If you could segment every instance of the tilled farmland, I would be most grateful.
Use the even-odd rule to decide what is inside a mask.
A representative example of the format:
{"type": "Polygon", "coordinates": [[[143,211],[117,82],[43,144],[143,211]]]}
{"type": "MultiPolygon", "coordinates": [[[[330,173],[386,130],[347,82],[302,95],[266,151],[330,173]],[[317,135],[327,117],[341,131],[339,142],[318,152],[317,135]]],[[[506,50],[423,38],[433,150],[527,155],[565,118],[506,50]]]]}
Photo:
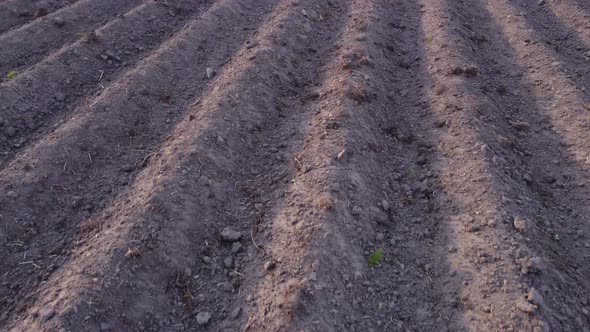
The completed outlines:
{"type": "Polygon", "coordinates": [[[590,55],[590,2],[577,0],[0,0],[0,331],[590,331],[590,55]]]}

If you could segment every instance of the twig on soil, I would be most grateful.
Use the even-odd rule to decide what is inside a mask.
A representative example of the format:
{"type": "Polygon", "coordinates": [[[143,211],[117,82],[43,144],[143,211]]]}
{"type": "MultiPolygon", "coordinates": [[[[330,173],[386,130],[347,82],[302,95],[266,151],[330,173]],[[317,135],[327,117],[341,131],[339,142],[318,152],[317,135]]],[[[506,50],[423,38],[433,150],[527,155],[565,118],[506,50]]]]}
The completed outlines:
{"type": "Polygon", "coordinates": [[[137,163],[137,161],[134,165],[134,168],[137,168],[138,164],[141,166],[145,164],[146,160],[154,154],[156,152],[151,152],[149,153],[145,156],[141,162],[142,163],[137,163]]]}
{"type": "Polygon", "coordinates": [[[259,251],[263,251],[264,253],[264,250],[258,246],[255,240],[254,241],[253,231],[253,227],[255,226],[252,226],[250,234],[251,235],[251,239],[254,245],[259,251]]]}
{"type": "Polygon", "coordinates": [[[19,265],[32,265],[37,268],[41,269],[41,267],[33,262],[34,261],[26,261],[24,262],[20,262],[19,265]]]}
{"type": "Polygon", "coordinates": [[[298,163],[299,167],[300,172],[302,169],[303,171],[303,166],[299,159],[296,157],[294,157],[294,160],[298,163]]]}
{"type": "Polygon", "coordinates": [[[231,271],[241,276],[243,276],[245,275],[237,271],[232,269],[231,271]]]}
{"type": "Polygon", "coordinates": [[[201,174],[202,170],[202,169],[204,165],[200,158],[198,159],[200,166],[198,172],[198,178],[200,178],[202,173],[201,174]]]}
{"type": "Polygon", "coordinates": [[[190,105],[190,107],[193,107],[200,103],[200,100],[202,99],[198,98],[197,100],[190,105]]]}
{"type": "Polygon", "coordinates": [[[97,304],[93,302],[93,298],[91,296],[89,301],[84,301],[83,299],[83,303],[84,302],[90,307],[95,304],[97,304]]]}
{"type": "Polygon", "coordinates": [[[102,79],[104,74],[104,71],[103,70],[99,70],[100,74],[100,76],[98,80],[99,83],[102,79]]]}

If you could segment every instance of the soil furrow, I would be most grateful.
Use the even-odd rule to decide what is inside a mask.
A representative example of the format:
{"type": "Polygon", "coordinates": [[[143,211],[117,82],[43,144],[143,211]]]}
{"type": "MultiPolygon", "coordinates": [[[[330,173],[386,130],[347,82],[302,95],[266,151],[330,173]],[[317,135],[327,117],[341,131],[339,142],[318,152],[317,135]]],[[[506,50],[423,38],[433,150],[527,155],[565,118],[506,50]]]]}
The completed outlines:
{"type": "MultiPolygon", "coordinates": [[[[581,9],[570,1],[550,2],[543,6],[538,6],[525,1],[511,1],[513,12],[521,13],[522,20],[514,20],[518,22],[524,22],[521,26],[530,39],[523,41],[524,45],[532,44],[534,48],[542,48],[547,49],[541,54],[549,54],[553,59],[551,66],[556,67],[568,77],[578,90],[585,92],[590,88],[590,17],[586,17],[581,9]]],[[[534,53],[527,57],[534,57],[534,53]]]]}
{"type": "MultiPolygon", "coordinates": [[[[425,35],[429,76],[432,81],[429,85],[430,109],[436,120],[433,130],[440,156],[433,166],[438,170],[441,185],[447,200],[444,214],[452,233],[453,242],[449,250],[449,260],[462,279],[462,288],[457,305],[462,308],[466,326],[472,330],[531,330],[542,327],[543,323],[519,310],[518,305],[527,309],[525,297],[529,287],[520,272],[520,267],[514,259],[514,248],[520,244],[512,227],[513,216],[505,212],[502,197],[504,187],[495,181],[495,164],[490,160],[493,153],[503,154],[503,147],[496,141],[502,138],[499,133],[489,132],[482,129],[488,119],[484,116],[488,109],[493,109],[488,99],[482,99],[479,88],[484,78],[478,74],[483,70],[475,65],[483,53],[475,53],[486,36],[470,33],[473,24],[488,23],[476,14],[481,11],[460,2],[444,1],[440,2],[422,2],[424,10],[422,23],[425,35]]],[[[535,258],[523,249],[523,266],[535,258]]]]}
{"type": "MultiPolygon", "coordinates": [[[[578,284],[584,289],[579,270],[562,275],[562,264],[565,245],[553,243],[551,228],[544,227],[555,219],[570,218],[576,214],[583,220],[586,211],[576,211],[571,215],[562,211],[572,211],[567,199],[557,202],[555,197],[547,196],[553,189],[543,183],[543,177],[554,174],[546,160],[558,156],[563,138],[544,123],[550,121],[544,113],[547,107],[543,100],[527,99],[523,96],[535,96],[533,80],[528,77],[525,68],[532,68],[517,62],[524,57],[513,50],[514,35],[504,36],[506,24],[497,24],[487,11],[500,5],[497,1],[486,7],[480,3],[447,2],[448,8],[434,7],[431,12],[450,16],[450,21],[458,23],[454,34],[437,40],[431,47],[434,52],[438,47],[444,51],[432,56],[437,98],[440,103],[441,124],[450,123],[448,131],[453,135],[462,136],[464,140],[461,144],[453,143],[446,147],[451,158],[448,175],[451,191],[457,202],[461,202],[468,215],[457,225],[457,234],[461,236],[456,264],[464,264],[471,259],[471,265],[466,267],[477,282],[465,286],[465,305],[470,307],[466,314],[469,325],[478,326],[486,320],[488,329],[499,328],[533,329],[566,328],[558,321],[568,317],[568,327],[580,324],[581,315],[571,311],[583,311],[576,299],[575,291],[566,289],[565,284],[578,284]],[[469,184],[467,180],[475,165],[480,169],[474,184],[469,184]],[[565,294],[570,301],[567,308],[559,308],[565,294]],[[531,293],[537,294],[527,303],[524,298],[531,293]],[[480,195],[474,195],[478,190],[470,186],[485,190],[480,195]],[[460,183],[455,183],[457,174],[461,174],[460,183]],[[519,312],[538,315],[520,316],[519,312]],[[460,159],[464,159],[460,167],[455,163],[460,159]],[[461,50],[462,57],[453,50],[461,50]],[[470,156],[470,152],[482,157],[470,156]]],[[[558,157],[559,169],[580,173],[576,163],[567,152],[558,157]]],[[[583,254],[565,264],[574,268],[585,259],[583,254]]],[[[571,195],[569,199],[578,201],[581,196],[571,195]]],[[[448,20],[438,24],[447,25],[448,20]]],[[[572,220],[571,226],[578,224],[572,220]]]]}
{"type": "Polygon", "coordinates": [[[88,232],[98,225],[91,221],[117,193],[127,187],[139,169],[144,167],[160,142],[182,115],[188,105],[193,102],[207,85],[206,68],[217,68],[223,66],[252,33],[252,28],[270,8],[254,8],[253,3],[237,4],[232,1],[218,1],[198,19],[123,77],[109,86],[103,94],[77,112],[74,117],[45,138],[29,148],[0,172],[0,185],[12,194],[3,197],[0,207],[4,227],[0,234],[6,253],[0,267],[3,280],[13,280],[18,282],[2,289],[2,300],[7,312],[22,312],[34,303],[38,285],[59,268],[80,242],[72,243],[77,233],[88,232]],[[21,264],[23,255],[35,264],[21,264]],[[222,39],[226,42],[223,47],[216,47],[217,41],[222,39]],[[14,208],[28,201],[26,210],[14,208]],[[230,19],[235,25],[224,24],[230,19]]]}
{"type": "Polygon", "coordinates": [[[188,19],[202,12],[210,5],[211,1],[203,1],[197,6],[191,1],[170,1],[165,4],[149,1],[126,14],[125,19],[116,20],[96,31],[99,41],[91,43],[78,42],[66,46],[25,73],[0,86],[0,100],[6,101],[0,107],[0,118],[3,125],[0,129],[1,165],[12,159],[18,152],[36,142],[62,123],[85,102],[90,103],[126,70],[131,67],[179,30],[188,19]]]}
{"type": "Polygon", "coordinates": [[[590,78],[590,1],[573,0],[0,0],[0,331],[480,331],[590,331],[590,78]]]}
{"type": "MultiPolygon", "coordinates": [[[[230,246],[219,244],[219,231],[214,224],[234,224],[234,228],[248,231],[254,220],[254,205],[249,203],[249,192],[256,191],[258,183],[248,183],[250,172],[242,168],[254,156],[262,173],[279,163],[278,173],[288,173],[293,161],[288,158],[277,158],[269,143],[287,151],[297,140],[290,141],[291,133],[297,131],[300,108],[301,98],[307,98],[318,66],[329,54],[343,18],[341,4],[311,1],[284,1],[274,9],[269,21],[259,29],[258,35],[230,62],[218,74],[220,79],[213,82],[202,100],[178,126],[169,140],[154,155],[153,159],[124,196],[116,200],[100,219],[103,231],[79,251],[96,250],[106,255],[100,258],[76,258],[67,265],[84,269],[94,275],[106,265],[122,273],[98,273],[110,287],[99,291],[73,269],[55,279],[61,283],[85,286],[81,293],[68,296],[95,297],[99,310],[106,310],[101,318],[121,328],[129,328],[129,322],[143,322],[147,325],[171,319],[166,317],[144,317],[146,308],[141,308],[148,295],[159,300],[149,306],[156,312],[168,312],[167,303],[183,303],[183,312],[172,313],[172,320],[187,328],[195,326],[195,315],[206,307],[213,315],[212,328],[227,316],[235,295],[223,295],[239,285],[240,279],[249,277],[248,257],[257,252],[246,240],[242,242],[249,254],[242,253],[231,260],[231,266],[219,260],[230,252],[230,246]],[[133,305],[135,317],[117,317],[118,310],[111,308],[113,303],[126,308],[133,305]],[[142,252],[139,262],[123,257],[128,247],[136,248],[142,252]],[[152,265],[169,267],[158,273],[150,270],[152,265]],[[115,251],[117,258],[110,262],[109,253],[115,251]],[[133,280],[126,280],[128,273],[134,274],[133,280]],[[214,303],[207,302],[212,297],[218,298],[214,303]],[[222,274],[220,263],[226,266],[222,274]],[[203,260],[203,255],[214,261],[203,260]]],[[[236,327],[235,317],[223,324],[236,327]]],[[[81,302],[79,310],[87,310],[81,302]]],[[[272,177],[283,175],[274,173],[272,177]]]]}
{"type": "Polygon", "coordinates": [[[421,47],[414,37],[418,15],[416,6],[409,2],[353,1],[351,16],[347,29],[342,37],[337,59],[324,74],[324,81],[318,89],[317,113],[305,128],[305,143],[295,154],[295,164],[299,171],[285,192],[284,203],[263,220],[258,241],[268,255],[264,260],[277,264],[250,292],[252,310],[246,328],[250,330],[344,330],[349,331],[462,329],[460,311],[449,308],[456,297],[456,287],[446,262],[446,229],[436,225],[434,187],[418,190],[428,182],[435,187],[435,181],[419,155],[428,150],[428,142],[411,129],[412,109],[421,105],[420,98],[402,92],[414,83],[418,89],[422,84],[402,67],[391,69],[393,64],[417,61],[421,47]],[[383,258],[374,266],[369,266],[370,255],[383,249],[383,258]],[[398,129],[408,129],[402,134],[415,137],[412,142],[402,137],[398,129]],[[414,10],[413,21],[403,17],[414,10]],[[398,103],[393,102],[395,91],[400,94],[398,103]],[[406,153],[413,146],[417,153],[406,153]],[[396,141],[395,135],[400,135],[401,141],[396,141]],[[412,24],[409,32],[402,31],[412,24]]]}
{"type": "Polygon", "coordinates": [[[69,6],[78,0],[9,0],[5,1],[0,1],[0,35],[10,29],[15,29],[29,22],[45,16],[63,7],[69,6]]]}
{"type": "Polygon", "coordinates": [[[80,0],[74,4],[32,22],[18,29],[6,33],[0,36],[0,81],[6,81],[18,76],[19,72],[48,56],[51,52],[79,39],[83,39],[89,42],[96,42],[96,36],[94,30],[109,21],[140,4],[142,0],[104,0],[100,1],[90,0],[80,0]]]}
{"type": "Polygon", "coordinates": [[[536,46],[531,50],[516,41],[523,37],[533,40],[539,37],[538,33],[522,33],[532,31],[523,20],[508,21],[502,16],[512,12],[516,9],[503,2],[487,3],[487,7],[501,35],[492,46],[506,54],[504,66],[508,67],[511,74],[521,79],[521,85],[514,88],[515,92],[507,95],[505,108],[518,111],[519,120],[531,125],[535,130],[526,129],[524,134],[512,127],[508,126],[515,134],[511,137],[518,137],[518,148],[524,152],[516,162],[509,160],[510,166],[522,172],[528,185],[517,195],[513,189],[512,198],[516,201],[525,197],[529,204],[521,204],[520,210],[528,214],[536,225],[528,236],[533,239],[528,246],[548,260],[546,273],[531,280],[535,288],[542,291],[545,301],[539,308],[539,314],[546,319],[552,328],[565,330],[582,328],[589,323],[585,313],[588,309],[587,296],[590,286],[587,277],[590,260],[590,242],[588,238],[590,214],[588,203],[590,192],[588,185],[590,175],[587,164],[589,147],[586,137],[589,123],[584,111],[580,110],[587,97],[584,88],[577,89],[571,77],[563,67],[555,65],[555,60],[559,59],[559,50],[545,49],[536,46]],[[527,28],[515,30],[516,22],[527,28]]]}

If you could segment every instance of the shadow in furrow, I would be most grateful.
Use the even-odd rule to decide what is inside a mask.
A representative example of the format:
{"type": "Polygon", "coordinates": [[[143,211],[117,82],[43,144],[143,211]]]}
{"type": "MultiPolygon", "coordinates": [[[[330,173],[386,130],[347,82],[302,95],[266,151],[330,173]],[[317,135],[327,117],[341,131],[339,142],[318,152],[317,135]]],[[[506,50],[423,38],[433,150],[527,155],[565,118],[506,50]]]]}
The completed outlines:
{"type": "MultiPolygon", "coordinates": [[[[584,229],[588,212],[584,207],[576,206],[576,202],[585,201],[587,196],[574,187],[581,182],[586,185],[586,172],[579,168],[575,157],[564,149],[569,138],[555,131],[548,103],[535,92],[530,74],[523,66],[515,49],[513,37],[506,34],[507,29],[515,28],[499,23],[490,12],[500,3],[479,1],[467,3],[460,1],[448,1],[446,5],[451,21],[462,22],[456,33],[458,40],[463,42],[464,60],[477,68],[457,71],[453,67],[448,76],[460,74],[467,76],[456,97],[457,104],[453,104],[447,115],[453,121],[461,121],[461,127],[471,128],[485,156],[482,162],[484,177],[488,177],[491,196],[502,200],[494,212],[505,225],[498,225],[493,232],[497,234],[491,241],[497,247],[486,249],[501,254],[501,258],[508,267],[507,276],[512,274],[517,287],[508,290],[503,286],[502,292],[513,295],[517,304],[519,290],[525,294],[532,286],[544,301],[531,300],[539,308],[529,311],[537,313],[532,320],[509,316],[505,306],[513,303],[490,303],[496,306],[504,305],[503,309],[494,311],[498,318],[505,314],[508,319],[494,322],[502,327],[523,328],[528,325],[565,330],[579,330],[588,323],[583,314],[584,293],[589,289],[582,268],[587,265],[587,251],[577,240],[576,230],[584,229]],[[534,321],[538,316],[542,321],[534,321]],[[558,178],[567,173],[567,177],[558,178]]],[[[525,312],[533,307],[520,304],[515,307],[525,312]]],[[[469,318],[479,319],[477,313],[471,311],[469,318]]],[[[449,131],[462,131],[460,127],[450,126],[449,131]]],[[[485,237],[491,233],[487,230],[477,232],[485,237]]],[[[491,292],[500,292],[499,288],[491,292]]]]}
{"type": "Polygon", "coordinates": [[[449,329],[455,331],[464,329],[460,309],[457,305],[458,279],[447,263],[448,233],[443,218],[438,217],[437,180],[431,173],[428,157],[432,148],[430,141],[412,121],[425,115],[421,71],[425,49],[415,35],[420,35],[418,6],[409,1],[386,2],[380,1],[352,1],[351,12],[337,53],[322,71],[321,83],[317,91],[318,99],[309,106],[315,111],[301,125],[302,145],[292,153],[296,171],[288,185],[256,198],[261,209],[254,230],[255,240],[264,252],[256,268],[263,278],[247,288],[249,310],[247,330],[378,330],[392,331],[449,329]],[[376,266],[368,266],[369,254],[383,249],[382,261],[376,266]],[[280,205],[266,206],[267,195],[284,197],[280,205]],[[268,263],[277,265],[269,272],[268,263]]]}
{"type": "Polygon", "coordinates": [[[17,76],[22,69],[40,61],[53,51],[80,38],[94,40],[92,32],[107,22],[141,4],[142,0],[129,0],[125,1],[115,0],[104,0],[100,1],[90,0],[80,0],[74,4],[28,24],[16,30],[0,35],[0,81],[10,80],[8,73],[15,70],[17,76]]]}
{"type": "MultiPolygon", "coordinates": [[[[224,290],[231,293],[232,285],[227,274],[220,271],[219,260],[231,250],[219,240],[220,228],[228,224],[240,229],[250,229],[253,206],[247,205],[246,187],[254,186],[244,175],[244,166],[252,156],[259,156],[259,168],[274,160],[259,155],[267,152],[268,147],[258,143],[268,138],[266,128],[282,126],[291,112],[298,112],[297,101],[288,99],[305,95],[306,86],[312,79],[317,62],[322,59],[336,32],[333,26],[338,17],[326,10],[328,3],[283,1],[274,9],[268,21],[258,29],[255,37],[218,73],[218,77],[179,124],[168,139],[153,153],[147,166],[130,186],[127,192],[112,201],[100,217],[101,230],[77,251],[81,253],[93,251],[92,257],[74,255],[66,264],[65,272],[55,276],[43,290],[42,303],[51,297],[51,289],[62,289],[61,285],[75,285],[73,291],[64,291],[53,304],[59,307],[59,324],[80,328],[97,325],[101,321],[77,322],[75,317],[93,309],[104,310],[102,317],[120,329],[162,323],[161,316],[170,311],[169,303],[183,303],[183,309],[172,314],[175,326],[194,327],[196,310],[208,304],[214,323],[226,317],[233,295],[223,295],[224,290]],[[136,260],[125,256],[127,248],[140,248],[142,257],[136,260]],[[89,298],[96,300],[94,308],[87,308],[85,304],[89,298]],[[89,278],[92,274],[102,281],[100,285],[93,284],[89,278]],[[202,261],[202,254],[212,258],[209,265],[202,261]],[[118,308],[125,308],[126,316],[121,316],[118,308]],[[213,304],[207,302],[213,298],[219,299],[213,304]],[[187,280],[186,266],[191,271],[187,280]],[[303,77],[296,73],[306,71],[303,77]],[[83,274],[75,270],[84,268],[83,274]]],[[[247,260],[247,256],[241,255],[231,262],[232,270],[241,270],[239,261],[247,260]]]]}
{"type": "MultiPolygon", "coordinates": [[[[515,0],[507,1],[515,10],[523,11],[524,15],[518,15],[526,21],[525,31],[530,31],[531,40],[522,41],[523,49],[527,45],[531,43],[535,45],[539,43],[544,47],[548,54],[554,61],[551,63],[540,63],[539,66],[551,66],[556,67],[566,75],[571,82],[572,86],[589,102],[588,90],[590,90],[590,23],[587,22],[588,27],[585,35],[568,26],[563,20],[569,18],[568,13],[564,13],[565,17],[559,18],[555,13],[557,4],[545,5],[540,7],[530,3],[515,0]]],[[[530,56],[534,57],[536,52],[532,51],[530,56]]],[[[576,107],[583,107],[583,104],[576,107]]]]}
{"type": "MultiPolygon", "coordinates": [[[[100,224],[96,221],[110,201],[122,193],[148,163],[161,142],[169,139],[175,123],[184,117],[186,109],[208,86],[203,77],[207,67],[222,67],[242,45],[249,42],[254,24],[260,23],[262,13],[268,13],[271,8],[256,9],[230,1],[218,1],[215,5],[132,71],[110,86],[101,96],[53,133],[21,155],[1,172],[1,187],[15,194],[0,204],[2,227],[0,234],[4,253],[0,268],[4,287],[0,289],[3,311],[10,314],[22,313],[35,304],[40,286],[45,285],[52,275],[63,273],[63,265],[72,255],[76,256],[76,248],[84,244],[89,236],[100,224]],[[222,47],[214,46],[222,37],[225,42],[222,47]],[[235,23],[231,27],[220,21],[225,19],[235,23]],[[24,256],[29,264],[22,264],[24,256]],[[158,82],[157,87],[147,83],[158,82]]],[[[3,323],[16,317],[3,315],[3,323]]]]}
{"type": "Polygon", "coordinates": [[[63,47],[25,73],[20,74],[10,82],[0,85],[0,99],[3,103],[0,113],[0,134],[0,149],[5,150],[0,153],[0,168],[18,156],[18,153],[37,143],[77,113],[81,108],[88,107],[113,82],[117,82],[124,73],[151,56],[168,40],[173,40],[174,36],[188,20],[198,16],[209,8],[213,1],[201,1],[199,7],[190,1],[176,1],[165,4],[151,1],[135,8],[122,19],[112,21],[95,32],[100,36],[100,41],[95,43],[78,42],[63,47]]]}
{"type": "Polygon", "coordinates": [[[41,0],[4,0],[0,2],[0,35],[10,30],[15,29],[27,23],[41,18],[63,7],[70,6],[78,0],[63,1],[41,0]]]}

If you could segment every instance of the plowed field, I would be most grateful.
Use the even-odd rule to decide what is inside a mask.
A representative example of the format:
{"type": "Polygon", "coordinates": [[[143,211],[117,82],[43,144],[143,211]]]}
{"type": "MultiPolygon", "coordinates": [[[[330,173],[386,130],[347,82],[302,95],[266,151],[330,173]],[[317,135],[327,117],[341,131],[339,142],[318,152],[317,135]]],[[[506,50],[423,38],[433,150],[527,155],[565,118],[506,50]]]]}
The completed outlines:
{"type": "Polygon", "coordinates": [[[590,45],[590,2],[577,0],[0,0],[0,331],[590,331],[590,45]]]}

